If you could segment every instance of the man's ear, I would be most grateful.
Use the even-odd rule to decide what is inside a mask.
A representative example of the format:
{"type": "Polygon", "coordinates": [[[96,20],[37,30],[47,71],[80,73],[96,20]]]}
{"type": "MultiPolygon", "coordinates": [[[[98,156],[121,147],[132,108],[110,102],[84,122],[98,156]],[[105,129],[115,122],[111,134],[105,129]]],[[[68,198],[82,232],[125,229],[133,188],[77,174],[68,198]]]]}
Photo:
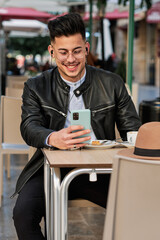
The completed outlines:
{"type": "Polygon", "coordinates": [[[86,42],[85,46],[86,48],[86,57],[89,53],[90,46],[89,42],[86,42]]]}
{"type": "Polygon", "coordinates": [[[53,59],[54,57],[54,53],[53,49],[51,45],[49,45],[48,48],[49,54],[50,54],[53,59]]]}

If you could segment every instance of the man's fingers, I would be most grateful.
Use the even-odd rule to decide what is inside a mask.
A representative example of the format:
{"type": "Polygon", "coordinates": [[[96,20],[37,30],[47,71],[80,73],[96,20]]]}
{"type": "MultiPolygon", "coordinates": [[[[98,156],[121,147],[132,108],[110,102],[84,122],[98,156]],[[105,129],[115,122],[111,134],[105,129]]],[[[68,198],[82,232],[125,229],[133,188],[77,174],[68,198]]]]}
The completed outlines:
{"type": "Polygon", "coordinates": [[[69,145],[80,144],[84,144],[82,143],[83,141],[85,145],[86,144],[88,143],[86,142],[87,143],[84,142],[89,140],[92,138],[89,136],[86,137],[84,137],[80,138],[82,137],[78,138],[73,138],[67,141],[67,145],[71,146],[69,145]]]}
{"type": "Polygon", "coordinates": [[[68,129],[68,133],[70,133],[77,130],[81,130],[85,128],[81,125],[72,125],[67,128],[68,129]]]}
{"type": "MultiPolygon", "coordinates": [[[[81,137],[82,136],[90,133],[90,130],[88,129],[86,130],[78,131],[71,133],[71,137],[72,139],[77,137],[81,137]]],[[[83,136],[86,137],[88,136],[83,136]]]]}

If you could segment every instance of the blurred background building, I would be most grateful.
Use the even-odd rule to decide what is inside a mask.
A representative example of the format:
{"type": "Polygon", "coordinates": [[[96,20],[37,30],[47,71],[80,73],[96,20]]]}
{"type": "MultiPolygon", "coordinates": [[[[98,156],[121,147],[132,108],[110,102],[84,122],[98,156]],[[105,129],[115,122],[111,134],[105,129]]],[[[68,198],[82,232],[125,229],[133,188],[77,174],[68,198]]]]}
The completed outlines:
{"type": "MultiPolygon", "coordinates": [[[[1,92],[4,93],[6,75],[14,75],[19,74],[32,75],[37,74],[51,65],[51,60],[47,51],[47,46],[49,42],[47,27],[48,20],[55,16],[71,12],[79,12],[82,16],[85,22],[86,28],[86,36],[91,45],[91,53],[96,60],[95,66],[116,72],[121,75],[126,83],[127,47],[129,15],[129,4],[125,5],[118,5],[118,0],[110,0],[106,1],[106,5],[103,12],[103,37],[101,30],[101,19],[96,0],[71,0],[56,0],[58,1],[48,0],[21,1],[17,0],[0,0],[0,66],[1,92]],[[36,17],[37,15],[33,13],[27,17],[23,18],[23,14],[19,14],[26,8],[32,8],[39,12],[44,12],[49,15],[44,18],[36,17]],[[9,13],[10,9],[15,7],[17,18],[13,13],[9,13]],[[16,64],[19,69],[16,73],[11,68],[16,64]],[[92,23],[90,17],[90,4],[92,1],[92,23]],[[104,49],[102,52],[102,44],[104,44],[104,49]],[[102,36],[104,42],[102,42],[102,36]]],[[[139,84],[156,86],[159,87],[160,77],[160,1],[152,0],[152,6],[148,11],[145,5],[140,9],[141,0],[135,0],[134,23],[134,38],[133,43],[134,47],[133,62],[133,81],[139,84]]]]}

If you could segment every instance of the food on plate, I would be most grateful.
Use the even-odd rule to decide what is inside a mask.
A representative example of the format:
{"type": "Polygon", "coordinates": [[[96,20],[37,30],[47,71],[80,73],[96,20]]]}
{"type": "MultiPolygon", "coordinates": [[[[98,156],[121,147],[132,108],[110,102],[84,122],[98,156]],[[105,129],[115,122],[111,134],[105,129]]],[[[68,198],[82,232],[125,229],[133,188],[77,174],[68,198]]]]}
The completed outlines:
{"type": "Polygon", "coordinates": [[[92,143],[92,145],[100,145],[102,143],[98,140],[93,140],[92,143]]]}

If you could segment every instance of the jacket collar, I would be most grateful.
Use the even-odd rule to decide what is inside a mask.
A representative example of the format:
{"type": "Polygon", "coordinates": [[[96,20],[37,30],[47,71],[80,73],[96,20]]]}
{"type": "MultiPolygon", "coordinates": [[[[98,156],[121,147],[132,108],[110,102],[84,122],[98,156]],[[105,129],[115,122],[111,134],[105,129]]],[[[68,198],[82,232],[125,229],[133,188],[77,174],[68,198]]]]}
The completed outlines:
{"type": "Polygon", "coordinates": [[[86,67],[86,78],[82,85],[81,85],[76,89],[74,91],[75,96],[78,97],[86,91],[87,91],[90,86],[91,82],[90,73],[90,68],[87,64],[86,67]]]}
{"type": "MultiPolygon", "coordinates": [[[[86,91],[87,91],[87,90],[90,86],[91,82],[90,73],[90,68],[87,64],[86,66],[86,78],[84,82],[79,87],[74,90],[74,93],[76,97],[78,97],[86,91]]],[[[71,91],[70,90],[70,86],[67,85],[62,79],[60,75],[57,66],[55,70],[56,70],[57,79],[58,83],[63,90],[67,92],[71,91]]]]}

